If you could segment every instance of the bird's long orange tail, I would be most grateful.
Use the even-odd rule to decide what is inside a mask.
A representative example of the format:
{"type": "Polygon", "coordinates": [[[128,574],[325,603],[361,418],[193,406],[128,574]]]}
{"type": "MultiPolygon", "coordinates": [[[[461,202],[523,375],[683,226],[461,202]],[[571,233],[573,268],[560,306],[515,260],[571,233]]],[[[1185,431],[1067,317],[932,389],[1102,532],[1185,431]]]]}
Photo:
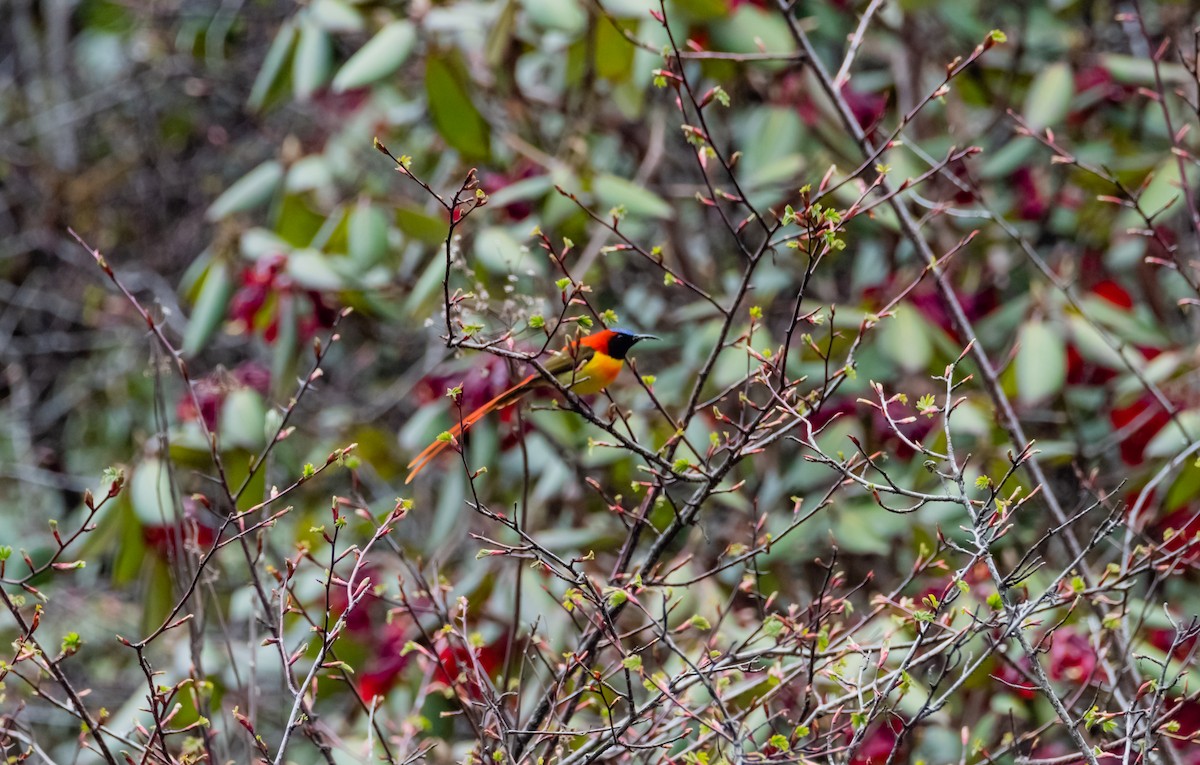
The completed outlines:
{"type": "Polygon", "coordinates": [[[420,471],[451,445],[452,441],[459,438],[472,426],[491,412],[508,407],[517,402],[525,393],[545,383],[538,375],[533,374],[508,389],[470,413],[448,431],[454,439],[437,439],[428,446],[408,464],[409,473],[404,484],[410,484],[420,471]]]}

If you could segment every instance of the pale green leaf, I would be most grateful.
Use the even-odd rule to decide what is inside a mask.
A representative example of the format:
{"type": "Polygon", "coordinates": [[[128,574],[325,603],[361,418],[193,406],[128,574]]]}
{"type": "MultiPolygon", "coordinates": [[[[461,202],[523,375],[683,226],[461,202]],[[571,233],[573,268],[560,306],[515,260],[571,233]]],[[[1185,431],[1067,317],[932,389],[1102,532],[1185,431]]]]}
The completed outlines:
{"type": "Polygon", "coordinates": [[[656,193],[625,179],[609,174],[596,176],[593,182],[593,191],[600,205],[605,210],[623,204],[630,216],[649,217],[667,219],[673,217],[673,210],[670,204],[656,193]]]}
{"type": "Polygon", "coordinates": [[[272,160],[263,163],[235,182],[213,202],[206,213],[206,217],[211,221],[219,220],[233,214],[251,210],[267,202],[276,193],[283,179],[284,171],[282,164],[272,160]]]}
{"type": "Polygon", "coordinates": [[[415,25],[406,18],[388,23],[348,60],[339,70],[332,83],[333,92],[340,92],[369,85],[387,77],[399,69],[413,52],[417,41],[417,30],[415,25]]]}
{"type": "Polygon", "coordinates": [[[388,247],[388,228],[386,215],[379,209],[372,206],[367,201],[362,201],[355,208],[349,217],[348,245],[349,255],[356,265],[364,269],[374,266],[386,255],[388,247]]]}
{"type": "Polygon", "coordinates": [[[1065,342],[1054,328],[1039,320],[1029,322],[1022,328],[1015,363],[1018,397],[1022,403],[1029,404],[1042,401],[1058,393],[1065,382],[1067,369],[1065,342]]]}
{"type": "Polygon", "coordinates": [[[212,336],[225,320],[230,300],[234,291],[234,285],[229,265],[224,260],[218,259],[212,263],[205,276],[183,337],[182,351],[185,356],[191,357],[203,349],[212,336]]]}
{"type": "Polygon", "coordinates": [[[326,83],[330,75],[332,64],[332,42],[327,31],[311,19],[306,19],[301,23],[297,46],[293,63],[293,94],[297,100],[303,102],[311,99],[315,92],[326,83]]]}
{"type": "Polygon", "coordinates": [[[1029,128],[1035,131],[1057,125],[1067,115],[1074,92],[1074,81],[1069,65],[1063,61],[1046,66],[1037,74],[1026,95],[1023,115],[1029,128]]]}
{"type": "Polygon", "coordinates": [[[281,25],[266,55],[253,84],[247,103],[250,108],[256,110],[262,107],[275,88],[281,76],[286,70],[286,65],[293,51],[297,36],[297,30],[295,25],[290,19],[281,25]]]}

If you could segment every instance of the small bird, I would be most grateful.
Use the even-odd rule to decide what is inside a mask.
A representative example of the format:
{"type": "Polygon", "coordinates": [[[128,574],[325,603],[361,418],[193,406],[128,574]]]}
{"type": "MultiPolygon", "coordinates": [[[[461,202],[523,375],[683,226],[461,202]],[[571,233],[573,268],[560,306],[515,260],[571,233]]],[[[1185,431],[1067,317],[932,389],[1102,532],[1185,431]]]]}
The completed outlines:
{"type": "MultiPolygon", "coordinates": [[[[546,371],[555,376],[559,383],[579,395],[599,393],[615,380],[623,366],[626,355],[635,344],[646,339],[658,339],[655,335],[637,334],[624,330],[604,329],[571,342],[562,350],[554,354],[544,365],[546,371]]],[[[509,388],[465,417],[448,432],[454,438],[460,438],[464,432],[489,413],[510,406],[531,391],[551,385],[541,374],[534,373],[509,388]]],[[[452,440],[442,436],[429,445],[409,463],[406,484],[411,483],[418,473],[451,444],[452,440]]]]}

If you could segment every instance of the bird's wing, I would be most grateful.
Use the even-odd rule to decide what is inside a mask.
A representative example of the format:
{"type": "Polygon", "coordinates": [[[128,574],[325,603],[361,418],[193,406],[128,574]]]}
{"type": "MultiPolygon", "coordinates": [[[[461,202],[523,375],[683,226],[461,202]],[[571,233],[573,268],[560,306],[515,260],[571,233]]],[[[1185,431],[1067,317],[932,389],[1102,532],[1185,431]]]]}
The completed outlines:
{"type": "Polygon", "coordinates": [[[575,343],[556,353],[543,365],[547,372],[554,376],[564,385],[568,387],[582,381],[573,371],[579,368],[596,354],[593,348],[575,343]]]}

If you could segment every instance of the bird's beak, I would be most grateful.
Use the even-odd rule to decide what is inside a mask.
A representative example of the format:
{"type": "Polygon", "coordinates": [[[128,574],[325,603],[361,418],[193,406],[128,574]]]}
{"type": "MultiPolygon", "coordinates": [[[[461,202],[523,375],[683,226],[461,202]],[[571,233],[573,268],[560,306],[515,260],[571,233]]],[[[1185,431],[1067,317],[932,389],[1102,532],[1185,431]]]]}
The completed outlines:
{"type": "Polygon", "coordinates": [[[637,341],[648,340],[662,340],[659,337],[651,334],[638,334],[634,336],[637,341]]]}

